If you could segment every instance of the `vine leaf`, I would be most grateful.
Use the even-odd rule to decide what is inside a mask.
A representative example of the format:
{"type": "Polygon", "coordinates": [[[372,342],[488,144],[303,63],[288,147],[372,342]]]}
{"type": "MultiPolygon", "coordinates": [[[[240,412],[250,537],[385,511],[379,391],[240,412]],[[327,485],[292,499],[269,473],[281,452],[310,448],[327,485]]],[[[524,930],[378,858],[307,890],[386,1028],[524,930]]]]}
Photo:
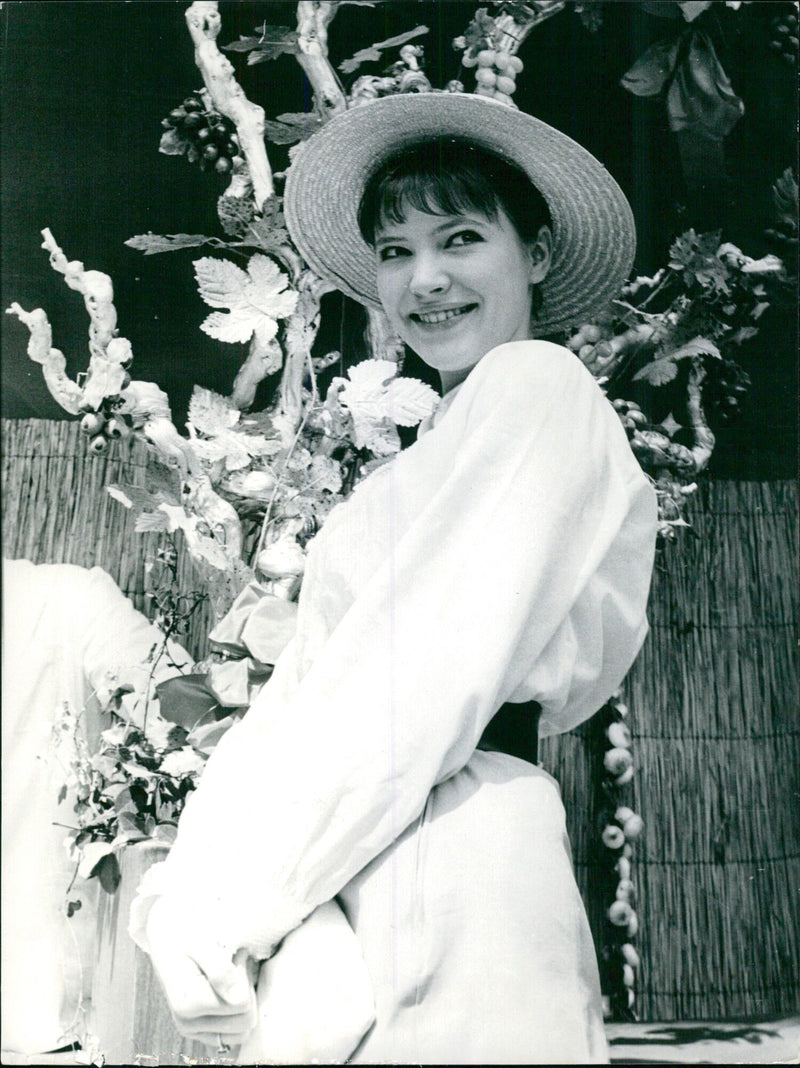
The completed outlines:
{"type": "Polygon", "coordinates": [[[323,124],[324,120],[318,112],[285,113],[278,116],[276,121],[264,120],[265,137],[273,143],[280,145],[289,145],[310,138],[323,124]]]}
{"type": "Polygon", "coordinates": [[[268,256],[256,254],[250,259],[246,272],[228,260],[205,257],[194,262],[196,277],[200,294],[210,307],[227,309],[227,313],[213,312],[201,325],[202,330],[215,339],[231,343],[247,342],[254,334],[264,345],[277,334],[278,319],[287,317],[293,312],[297,302],[297,291],[288,288],[289,279],[268,256]]]}
{"type": "Polygon", "coordinates": [[[249,53],[247,63],[251,65],[275,59],[284,54],[297,54],[298,50],[297,37],[297,30],[283,26],[271,26],[263,24],[255,29],[255,35],[247,36],[242,35],[238,40],[222,47],[223,51],[243,53],[249,53]]]}
{"type": "Polygon", "coordinates": [[[655,386],[664,385],[674,380],[678,372],[677,361],[688,358],[695,358],[706,355],[721,359],[721,353],[715,344],[708,339],[698,336],[670,352],[643,367],[633,376],[634,380],[644,380],[655,386]]]}
{"type": "Polygon", "coordinates": [[[382,50],[398,47],[415,38],[428,33],[428,27],[421,25],[412,30],[376,43],[369,47],[358,51],[350,58],[339,64],[339,69],[345,74],[353,73],[365,62],[376,62],[382,59],[382,50]]]}
{"type": "Polygon", "coordinates": [[[200,234],[186,234],[160,235],[149,233],[131,237],[123,243],[127,246],[141,252],[146,255],[150,255],[190,248],[198,247],[211,242],[208,236],[200,234]]]}

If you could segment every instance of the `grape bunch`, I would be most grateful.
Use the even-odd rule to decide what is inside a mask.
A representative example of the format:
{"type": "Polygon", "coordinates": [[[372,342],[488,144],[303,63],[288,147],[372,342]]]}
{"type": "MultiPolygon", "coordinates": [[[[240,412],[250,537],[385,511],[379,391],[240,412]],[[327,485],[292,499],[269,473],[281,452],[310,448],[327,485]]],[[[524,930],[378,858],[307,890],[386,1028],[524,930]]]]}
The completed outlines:
{"type": "Polygon", "coordinates": [[[727,425],[735,421],[741,414],[740,404],[751,383],[750,376],[737,364],[732,360],[708,361],[707,373],[703,382],[702,395],[704,409],[711,419],[720,425],[727,425]]]}
{"type": "Polygon", "coordinates": [[[164,129],[172,129],[187,142],[186,155],[190,162],[199,161],[202,170],[211,168],[220,175],[227,175],[243,161],[235,125],[229,119],[212,109],[208,108],[196,92],[186,97],[182,104],[170,112],[169,116],[161,121],[164,129]]]}
{"type": "Polygon", "coordinates": [[[798,13],[796,5],[792,4],[782,8],[780,12],[773,15],[769,20],[770,48],[781,56],[788,65],[797,66],[800,39],[798,33],[798,13]]]}
{"type": "Polygon", "coordinates": [[[489,97],[506,104],[513,105],[512,97],[516,87],[516,77],[523,69],[523,64],[520,58],[507,52],[490,48],[483,48],[474,55],[470,50],[464,53],[462,63],[465,68],[477,67],[476,76],[477,86],[476,95],[489,97]]]}

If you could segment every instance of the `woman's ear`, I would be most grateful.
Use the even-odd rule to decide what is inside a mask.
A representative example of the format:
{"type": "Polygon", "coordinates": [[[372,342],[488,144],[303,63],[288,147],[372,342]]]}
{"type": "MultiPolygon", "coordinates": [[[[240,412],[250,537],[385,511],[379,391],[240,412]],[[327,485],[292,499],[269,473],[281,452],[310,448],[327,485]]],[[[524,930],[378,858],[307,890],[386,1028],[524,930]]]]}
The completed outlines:
{"type": "Polygon", "coordinates": [[[530,271],[530,283],[535,285],[541,283],[549,271],[552,258],[552,249],[553,243],[551,230],[548,225],[543,225],[539,230],[536,240],[529,247],[531,264],[530,271]]]}

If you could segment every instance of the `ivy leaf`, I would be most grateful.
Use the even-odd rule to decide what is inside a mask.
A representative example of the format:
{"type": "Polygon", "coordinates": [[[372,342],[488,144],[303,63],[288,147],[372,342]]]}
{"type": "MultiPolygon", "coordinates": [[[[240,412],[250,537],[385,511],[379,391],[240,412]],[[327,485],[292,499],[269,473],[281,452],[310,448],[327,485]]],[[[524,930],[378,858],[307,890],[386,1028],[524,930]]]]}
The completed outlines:
{"type": "Polygon", "coordinates": [[[61,804],[66,798],[67,794],[67,789],[66,785],[62,785],[58,793],[57,804],[61,804]]]}
{"type": "Polygon", "coordinates": [[[398,47],[417,37],[428,33],[428,26],[419,26],[414,29],[374,44],[367,48],[359,50],[354,56],[340,63],[339,68],[345,75],[355,72],[364,62],[378,62],[383,58],[381,52],[386,49],[398,47]]]}
{"type": "Polygon", "coordinates": [[[195,262],[195,272],[200,294],[212,308],[228,308],[228,313],[214,312],[201,325],[201,329],[211,337],[231,343],[246,342],[255,334],[264,345],[276,335],[278,327],[277,319],[288,317],[294,310],[297,300],[297,292],[289,287],[289,279],[268,256],[256,254],[250,259],[246,272],[228,260],[205,257],[195,262]]]}
{"type": "Polygon", "coordinates": [[[677,361],[689,358],[695,358],[706,355],[721,359],[721,353],[715,344],[707,338],[698,336],[643,367],[633,376],[634,380],[645,380],[655,386],[661,386],[674,380],[678,372],[677,361]]]}
{"type": "Polygon", "coordinates": [[[124,242],[126,246],[142,252],[146,255],[150,255],[190,248],[198,247],[211,242],[207,236],[199,234],[186,234],[160,235],[149,233],[132,237],[124,242]]]}
{"type": "Polygon", "coordinates": [[[310,137],[323,125],[324,121],[317,111],[310,112],[287,113],[277,116],[277,121],[265,120],[264,126],[267,139],[276,145],[287,145],[306,140],[310,137]]]}
{"type": "Polygon", "coordinates": [[[711,7],[711,0],[679,0],[678,5],[680,8],[684,18],[687,22],[691,22],[706,10],[711,7]]]}
{"type": "Polygon", "coordinates": [[[70,918],[78,911],[82,908],[82,903],[80,899],[76,899],[76,900],[68,902],[67,907],[67,917],[70,918]]]}
{"type": "Polygon", "coordinates": [[[97,869],[100,863],[106,856],[111,854],[114,848],[112,842],[100,841],[92,841],[82,846],[81,851],[82,855],[78,868],[78,876],[84,879],[88,879],[97,873],[97,869]]]}
{"type": "Polygon", "coordinates": [[[113,894],[117,889],[121,880],[121,874],[117,857],[114,853],[108,853],[100,862],[97,868],[97,873],[102,888],[109,894],[113,894]]]}

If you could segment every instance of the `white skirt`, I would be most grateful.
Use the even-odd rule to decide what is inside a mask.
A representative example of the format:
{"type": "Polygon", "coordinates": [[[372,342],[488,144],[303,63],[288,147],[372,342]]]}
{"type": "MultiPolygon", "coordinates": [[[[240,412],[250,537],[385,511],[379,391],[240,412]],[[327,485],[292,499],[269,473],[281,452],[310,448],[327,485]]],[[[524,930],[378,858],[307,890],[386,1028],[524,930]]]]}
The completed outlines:
{"type": "Polygon", "coordinates": [[[350,1063],[463,1064],[607,1063],[595,948],[573,873],[562,802],[556,781],[539,767],[501,753],[476,751],[464,769],[432,791],[422,817],[345,887],[338,899],[357,936],[374,988],[376,1021],[350,1059],[350,1063]]]}

